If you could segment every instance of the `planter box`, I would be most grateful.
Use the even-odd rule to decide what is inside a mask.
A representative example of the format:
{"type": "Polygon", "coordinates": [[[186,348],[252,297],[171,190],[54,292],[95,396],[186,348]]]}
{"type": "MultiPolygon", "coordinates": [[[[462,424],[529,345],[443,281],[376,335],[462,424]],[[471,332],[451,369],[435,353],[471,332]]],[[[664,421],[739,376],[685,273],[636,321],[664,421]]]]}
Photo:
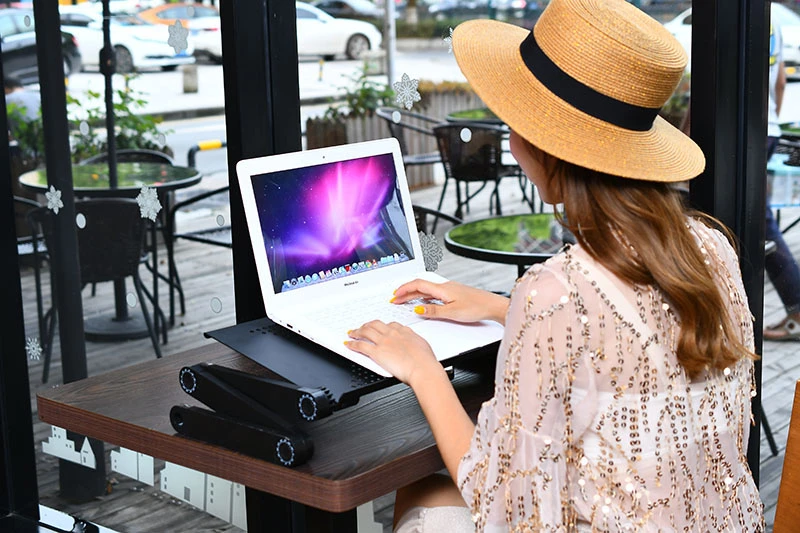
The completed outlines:
{"type": "MultiPolygon", "coordinates": [[[[306,123],[306,148],[311,149],[390,137],[388,125],[379,117],[374,115],[366,117],[350,117],[338,122],[315,118],[308,119],[306,123]]],[[[483,107],[483,103],[474,93],[465,91],[447,91],[422,94],[422,101],[412,111],[434,117],[444,123],[448,114],[462,110],[483,107]]],[[[407,171],[409,185],[412,190],[431,186],[436,184],[433,165],[409,167],[407,171]]],[[[412,131],[406,131],[406,141],[409,153],[424,153],[437,151],[435,137],[412,131]]]]}

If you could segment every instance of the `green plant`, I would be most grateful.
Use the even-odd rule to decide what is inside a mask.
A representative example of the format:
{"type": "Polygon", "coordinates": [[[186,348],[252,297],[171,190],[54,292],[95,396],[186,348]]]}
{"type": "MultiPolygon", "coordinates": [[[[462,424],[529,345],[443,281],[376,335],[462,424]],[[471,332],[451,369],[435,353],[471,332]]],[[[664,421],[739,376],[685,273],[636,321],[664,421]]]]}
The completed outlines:
{"type": "Polygon", "coordinates": [[[35,168],[44,158],[44,134],[40,109],[36,119],[30,120],[27,118],[26,107],[13,102],[9,102],[7,109],[8,124],[19,149],[19,158],[23,161],[22,166],[29,168],[35,168]]]}
{"type": "Polygon", "coordinates": [[[689,73],[685,73],[682,78],[677,87],[667,102],[662,107],[659,114],[675,126],[680,127],[688,109],[691,90],[691,79],[689,73]]]}
{"type": "Polygon", "coordinates": [[[369,78],[367,74],[368,71],[366,61],[358,74],[348,77],[352,83],[341,87],[344,91],[344,102],[337,105],[332,99],[322,118],[331,121],[340,121],[347,117],[356,117],[371,116],[378,107],[386,105],[391,105],[394,99],[394,92],[392,88],[369,78]]]}
{"type": "MultiPolygon", "coordinates": [[[[415,23],[410,23],[405,20],[399,18],[396,22],[396,38],[425,38],[429,39],[438,38],[442,39],[449,34],[450,28],[454,28],[466,19],[460,18],[458,19],[447,19],[443,20],[427,19],[422,19],[415,23]]],[[[446,45],[442,45],[446,50],[446,45]]]]}
{"type": "MultiPolygon", "coordinates": [[[[113,107],[115,127],[116,149],[148,149],[170,153],[163,140],[170,131],[159,129],[160,119],[151,115],[136,113],[147,104],[143,93],[130,89],[130,82],[135,76],[125,75],[125,88],[113,91],[113,107]]],[[[68,94],[67,99],[69,121],[72,131],[71,150],[73,162],[77,162],[108,150],[107,136],[105,126],[105,99],[100,92],[88,91],[85,98],[79,100],[68,94]]]]}

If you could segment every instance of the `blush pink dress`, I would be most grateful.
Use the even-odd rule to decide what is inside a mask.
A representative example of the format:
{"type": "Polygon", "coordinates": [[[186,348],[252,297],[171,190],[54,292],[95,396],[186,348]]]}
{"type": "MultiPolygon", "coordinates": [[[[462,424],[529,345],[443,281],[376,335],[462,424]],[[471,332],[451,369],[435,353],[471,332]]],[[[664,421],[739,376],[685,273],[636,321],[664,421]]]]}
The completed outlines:
{"type": "MultiPolygon", "coordinates": [[[[497,362],[495,396],[482,407],[469,450],[460,462],[457,482],[478,531],[707,532],[711,531],[748,532],[764,530],[763,506],[745,458],[751,417],[750,402],[755,390],[752,360],[743,359],[725,371],[709,371],[691,381],[677,361],[675,350],[681,323],[662,293],[651,286],[629,287],[591,258],[580,246],[574,246],[541,265],[534,266],[516,283],[497,362]]],[[[693,220],[688,222],[745,346],[753,347],[753,318],[747,304],[736,253],[721,233],[693,220]]]]}

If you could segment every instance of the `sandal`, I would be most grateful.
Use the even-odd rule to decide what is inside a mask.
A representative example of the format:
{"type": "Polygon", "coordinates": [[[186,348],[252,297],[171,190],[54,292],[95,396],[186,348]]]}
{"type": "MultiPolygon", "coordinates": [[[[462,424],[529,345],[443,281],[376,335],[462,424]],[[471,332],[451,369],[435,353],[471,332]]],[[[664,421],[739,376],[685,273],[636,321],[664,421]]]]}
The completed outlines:
{"type": "Polygon", "coordinates": [[[787,316],[784,320],[779,323],[764,329],[763,336],[764,340],[775,341],[783,341],[800,340],[800,322],[797,321],[787,316]]]}

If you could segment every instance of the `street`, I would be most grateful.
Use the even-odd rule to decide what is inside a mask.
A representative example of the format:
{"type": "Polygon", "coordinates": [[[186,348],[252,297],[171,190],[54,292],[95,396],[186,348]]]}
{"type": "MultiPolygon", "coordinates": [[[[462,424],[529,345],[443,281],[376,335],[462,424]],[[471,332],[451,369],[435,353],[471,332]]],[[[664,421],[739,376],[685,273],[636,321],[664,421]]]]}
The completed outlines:
{"type": "MultiPolygon", "coordinates": [[[[214,139],[224,140],[226,136],[223,110],[224,100],[222,65],[198,64],[197,69],[199,86],[197,93],[183,93],[183,72],[144,72],[131,81],[130,86],[142,94],[147,103],[141,112],[166,113],[196,109],[217,109],[215,116],[166,121],[162,124],[168,145],[173,149],[177,164],[186,164],[188,150],[200,141],[214,139]]],[[[341,93],[343,87],[352,85],[352,79],[360,75],[363,62],[344,60],[323,62],[303,59],[298,65],[301,100],[314,99],[316,103],[301,106],[301,124],[305,124],[307,118],[322,115],[329,105],[325,100],[341,93]]],[[[441,48],[397,53],[396,77],[406,73],[412,78],[435,81],[465,81],[453,56],[443,41],[441,48]]],[[[228,162],[225,149],[197,153],[196,165],[205,175],[224,174],[228,162]]],[[[97,72],[85,72],[72,75],[69,84],[70,94],[78,99],[86,90],[102,91],[103,77],[97,72]]],[[[800,82],[791,82],[787,85],[781,117],[781,122],[800,122],[800,82]]],[[[114,89],[124,88],[124,79],[120,76],[114,76],[114,89]]],[[[387,83],[386,75],[376,75],[368,78],[378,83],[387,83]]]]}

